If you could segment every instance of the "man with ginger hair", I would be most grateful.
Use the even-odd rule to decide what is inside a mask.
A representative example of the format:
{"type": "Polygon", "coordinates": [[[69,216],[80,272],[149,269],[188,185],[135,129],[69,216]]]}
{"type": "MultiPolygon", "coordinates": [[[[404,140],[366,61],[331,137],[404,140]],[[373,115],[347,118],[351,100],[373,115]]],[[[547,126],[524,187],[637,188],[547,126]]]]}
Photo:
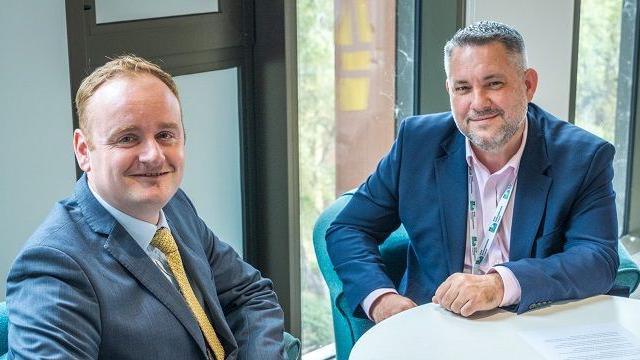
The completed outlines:
{"type": "Polygon", "coordinates": [[[219,240],[198,216],[190,200],[180,188],[183,172],[185,137],[177,88],[171,76],[152,63],[134,56],[122,56],[97,69],[82,82],[76,97],[80,128],[74,131],[73,142],[77,163],[84,173],[77,182],[73,195],[56,204],[47,218],[26,243],[12,266],[7,283],[7,305],[10,321],[8,358],[153,359],[278,359],[284,358],[283,315],[270,281],[239,257],[229,245],[219,240]]]}

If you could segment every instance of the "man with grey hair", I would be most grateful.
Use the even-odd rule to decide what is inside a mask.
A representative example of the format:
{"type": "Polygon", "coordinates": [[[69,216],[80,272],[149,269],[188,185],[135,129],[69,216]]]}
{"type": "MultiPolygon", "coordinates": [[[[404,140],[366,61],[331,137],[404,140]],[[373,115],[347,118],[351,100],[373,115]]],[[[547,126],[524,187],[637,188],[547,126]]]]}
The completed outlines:
{"type": "Polygon", "coordinates": [[[539,79],[535,70],[527,67],[524,40],[515,29],[497,22],[483,21],[459,30],[445,46],[446,89],[450,98],[451,112],[411,117],[402,122],[395,143],[374,172],[360,187],[327,231],[327,247],[335,269],[344,284],[345,295],[355,315],[366,316],[376,322],[422,303],[433,302],[463,317],[498,307],[509,307],[520,313],[562,300],[583,298],[608,292],[612,287],[619,262],[617,251],[617,222],[612,184],[614,147],[601,139],[548,113],[531,102],[539,79]],[[385,272],[378,246],[402,223],[410,238],[406,256],[407,267],[400,284],[394,284],[385,272]]]}

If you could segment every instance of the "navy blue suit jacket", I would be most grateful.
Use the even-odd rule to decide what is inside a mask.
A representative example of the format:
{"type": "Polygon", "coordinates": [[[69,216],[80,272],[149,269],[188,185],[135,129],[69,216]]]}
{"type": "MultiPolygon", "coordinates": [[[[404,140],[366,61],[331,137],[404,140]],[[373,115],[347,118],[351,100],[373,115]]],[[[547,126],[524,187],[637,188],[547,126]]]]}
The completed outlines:
{"type": "MultiPolygon", "coordinates": [[[[336,271],[343,282],[345,294],[356,315],[363,316],[360,302],[375,289],[395,286],[386,274],[377,246],[402,223],[410,236],[407,258],[407,268],[398,291],[419,304],[430,302],[438,286],[450,275],[463,270],[467,227],[467,168],[464,136],[457,130],[451,112],[408,118],[401,124],[397,138],[390,151],[379,163],[376,170],[361,186],[327,231],[327,248],[336,271]]],[[[615,197],[612,187],[614,146],[571,124],[557,119],[534,104],[528,104],[528,135],[518,174],[511,233],[509,261],[503,265],[509,268],[518,280],[522,290],[521,300],[515,309],[519,313],[559,300],[582,298],[606,292],[612,287],[618,266],[615,197]]]]}
{"type": "MultiPolygon", "coordinates": [[[[10,320],[8,359],[204,359],[206,355],[205,341],[197,323],[178,290],[168,281],[149,257],[127,232],[91,194],[84,175],[77,183],[74,195],[57,204],[44,222],[28,241],[10,269],[7,286],[7,306],[10,320]]],[[[164,212],[178,246],[186,272],[194,289],[227,353],[227,359],[280,359],[284,357],[283,332],[283,314],[269,280],[261,277],[258,271],[243,261],[230,246],[220,241],[197,215],[193,205],[180,189],[165,207],[164,212]]]]}

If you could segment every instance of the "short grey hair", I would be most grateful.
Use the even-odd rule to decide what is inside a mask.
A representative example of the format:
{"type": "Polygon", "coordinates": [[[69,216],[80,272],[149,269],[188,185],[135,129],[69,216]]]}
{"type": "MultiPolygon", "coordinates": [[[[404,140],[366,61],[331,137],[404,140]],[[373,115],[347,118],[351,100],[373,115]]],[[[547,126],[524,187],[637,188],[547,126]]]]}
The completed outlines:
{"type": "Polygon", "coordinates": [[[527,61],[525,45],[522,35],[515,29],[507,25],[493,21],[480,21],[458,30],[455,34],[444,46],[444,63],[445,71],[448,78],[449,72],[449,64],[451,55],[454,48],[469,46],[480,46],[489,44],[493,42],[498,42],[502,44],[514,62],[514,64],[523,70],[527,69],[527,61]]]}

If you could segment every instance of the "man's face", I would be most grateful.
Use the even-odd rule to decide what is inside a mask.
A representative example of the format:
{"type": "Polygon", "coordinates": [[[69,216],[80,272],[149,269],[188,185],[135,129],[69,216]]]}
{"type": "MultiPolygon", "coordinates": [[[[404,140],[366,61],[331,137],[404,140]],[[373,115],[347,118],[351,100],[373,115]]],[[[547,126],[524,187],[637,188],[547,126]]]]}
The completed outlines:
{"type": "Polygon", "coordinates": [[[450,59],[448,76],[446,85],[450,98],[451,107],[457,127],[474,145],[483,150],[495,153],[500,152],[510,140],[514,139],[514,135],[522,130],[528,103],[533,97],[537,84],[537,75],[533,69],[523,70],[515,63],[501,43],[494,42],[486,45],[457,47],[453,49],[450,59]]]}
{"type": "Polygon", "coordinates": [[[79,165],[87,174],[90,185],[103,199],[116,208],[136,218],[155,223],[160,210],[176,192],[182,178],[184,157],[184,136],[179,102],[167,86],[160,80],[150,75],[145,74],[126,77],[122,76],[108,81],[97,90],[88,102],[86,109],[89,134],[84,134],[78,129],[74,135],[74,145],[79,165]]]}

